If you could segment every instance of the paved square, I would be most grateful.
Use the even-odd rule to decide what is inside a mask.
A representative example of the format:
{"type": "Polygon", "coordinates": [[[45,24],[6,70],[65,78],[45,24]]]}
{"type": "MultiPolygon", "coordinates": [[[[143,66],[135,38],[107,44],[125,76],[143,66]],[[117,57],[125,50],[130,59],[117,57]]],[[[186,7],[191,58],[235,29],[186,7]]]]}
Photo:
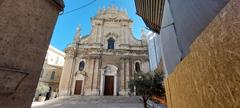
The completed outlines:
{"type": "Polygon", "coordinates": [[[141,102],[139,97],[118,96],[117,96],[71,96],[67,97],[64,97],[47,101],[40,105],[33,104],[32,107],[33,108],[143,108],[143,103],[141,102]]]}

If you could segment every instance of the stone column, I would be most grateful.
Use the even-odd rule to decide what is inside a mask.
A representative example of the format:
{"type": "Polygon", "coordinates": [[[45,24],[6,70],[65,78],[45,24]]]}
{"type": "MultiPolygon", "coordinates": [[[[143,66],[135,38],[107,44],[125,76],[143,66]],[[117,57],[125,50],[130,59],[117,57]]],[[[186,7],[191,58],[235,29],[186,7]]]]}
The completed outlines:
{"type": "Polygon", "coordinates": [[[95,25],[96,29],[97,33],[96,31],[97,35],[95,35],[95,41],[94,39],[95,43],[99,43],[99,35],[100,37],[99,32],[99,24],[97,24],[95,25]]]}
{"type": "Polygon", "coordinates": [[[116,96],[117,94],[117,90],[118,82],[118,78],[117,74],[115,75],[114,76],[114,94],[112,95],[116,96]]]}
{"type": "Polygon", "coordinates": [[[126,73],[125,78],[126,76],[125,81],[125,88],[126,94],[124,95],[128,95],[129,90],[128,87],[128,83],[130,78],[130,74],[128,73],[130,73],[129,68],[129,58],[126,58],[125,62],[126,66],[125,73],[126,73]]]}
{"type": "Polygon", "coordinates": [[[125,43],[124,30],[124,26],[122,24],[121,29],[121,39],[120,37],[121,41],[121,44],[124,44],[125,43]]]}
{"type": "Polygon", "coordinates": [[[124,58],[121,58],[120,62],[121,60],[121,64],[120,77],[120,90],[119,95],[125,95],[125,65],[124,58]]]}
{"type": "Polygon", "coordinates": [[[129,39],[127,35],[128,32],[127,31],[128,28],[127,25],[124,25],[124,34],[125,40],[125,44],[128,44],[129,43],[129,39]]]}
{"type": "Polygon", "coordinates": [[[96,34],[94,42],[98,44],[96,45],[100,45],[101,42],[102,44],[102,37],[103,39],[102,35],[103,37],[102,30],[102,26],[103,26],[102,22],[96,22],[94,26],[95,26],[96,32],[96,34]]]}
{"type": "Polygon", "coordinates": [[[105,42],[104,41],[103,34],[104,36],[104,27],[102,23],[101,28],[101,39],[100,37],[101,41],[100,43],[102,43],[104,45],[105,42]]]}
{"type": "Polygon", "coordinates": [[[65,57],[65,60],[63,69],[59,85],[59,95],[62,96],[66,96],[70,95],[71,85],[70,83],[72,79],[71,78],[72,74],[71,76],[72,72],[72,68],[74,68],[73,60],[73,58],[74,60],[73,55],[69,54],[69,52],[68,52],[65,57]]]}
{"type": "Polygon", "coordinates": [[[105,84],[104,77],[104,70],[102,68],[101,73],[100,86],[100,96],[103,96],[104,90],[104,82],[105,84]]]}
{"type": "Polygon", "coordinates": [[[93,74],[94,69],[93,71],[94,65],[95,58],[94,60],[94,58],[90,58],[89,61],[89,62],[88,66],[89,64],[88,68],[89,66],[87,73],[87,77],[85,81],[86,81],[85,89],[85,93],[83,94],[87,95],[91,95],[92,87],[92,83],[93,77],[92,78],[93,74]]]}
{"type": "Polygon", "coordinates": [[[97,88],[98,80],[99,66],[99,59],[101,58],[97,57],[95,59],[95,63],[94,67],[95,65],[94,70],[93,77],[93,81],[92,85],[93,83],[92,88],[92,95],[99,95],[99,89],[97,88]]]}
{"type": "Polygon", "coordinates": [[[99,30],[98,35],[98,43],[102,43],[102,37],[103,39],[102,30],[102,24],[99,24],[98,27],[98,32],[99,30]]]}

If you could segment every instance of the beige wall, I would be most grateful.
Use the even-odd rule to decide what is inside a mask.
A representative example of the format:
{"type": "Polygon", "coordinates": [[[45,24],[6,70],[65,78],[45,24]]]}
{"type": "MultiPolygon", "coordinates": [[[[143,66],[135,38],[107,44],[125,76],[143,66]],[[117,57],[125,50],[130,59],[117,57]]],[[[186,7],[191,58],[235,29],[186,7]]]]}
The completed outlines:
{"type": "Polygon", "coordinates": [[[15,108],[19,107],[24,108],[30,108],[34,95],[35,90],[37,86],[38,81],[45,56],[51,37],[52,33],[59,11],[60,11],[56,4],[51,0],[0,0],[0,50],[0,100],[0,107],[7,108],[15,108]]]}
{"type": "Polygon", "coordinates": [[[64,59],[65,53],[61,51],[50,45],[49,44],[49,48],[48,48],[44,63],[41,73],[41,75],[39,79],[39,83],[40,82],[46,83],[49,87],[51,87],[54,92],[58,92],[60,79],[61,77],[64,61],[64,59]],[[51,78],[53,72],[55,72],[54,77],[54,79],[51,78]]]}
{"type": "Polygon", "coordinates": [[[171,108],[239,108],[240,106],[240,53],[240,0],[231,0],[215,19],[209,24],[192,45],[190,54],[177,66],[172,74],[165,80],[167,95],[168,107],[171,108]]]}
{"type": "Polygon", "coordinates": [[[72,77],[71,73],[72,75],[73,71],[72,73],[73,61],[74,61],[72,57],[69,57],[68,53],[65,57],[65,60],[63,69],[62,74],[60,79],[59,88],[59,94],[60,96],[64,96],[69,95],[69,90],[70,86],[69,86],[71,81],[70,80],[72,77]]]}
{"type": "Polygon", "coordinates": [[[41,75],[39,81],[40,82],[46,83],[50,86],[48,87],[52,87],[52,90],[56,92],[57,91],[58,91],[59,84],[62,71],[62,69],[63,67],[58,66],[54,66],[46,64],[44,64],[41,75]],[[55,73],[53,78],[55,79],[50,78],[52,77],[53,70],[55,73]]]}

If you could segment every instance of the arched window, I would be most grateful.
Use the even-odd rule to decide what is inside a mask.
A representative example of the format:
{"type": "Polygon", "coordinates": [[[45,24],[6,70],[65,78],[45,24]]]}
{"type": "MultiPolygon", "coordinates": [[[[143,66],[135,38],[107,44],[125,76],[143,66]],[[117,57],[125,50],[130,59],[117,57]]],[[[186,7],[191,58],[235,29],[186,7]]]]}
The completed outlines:
{"type": "Polygon", "coordinates": [[[114,45],[115,41],[113,38],[109,38],[108,41],[108,49],[114,49],[114,45]]]}
{"type": "Polygon", "coordinates": [[[141,66],[140,68],[140,64],[141,63],[137,62],[135,64],[135,70],[136,72],[140,72],[141,68],[140,70],[141,66]]]}
{"type": "Polygon", "coordinates": [[[51,78],[51,80],[54,80],[55,76],[55,71],[52,71],[51,78]]]}
{"type": "Polygon", "coordinates": [[[83,61],[81,61],[79,65],[79,70],[82,71],[83,71],[85,66],[85,62],[83,61]]]}

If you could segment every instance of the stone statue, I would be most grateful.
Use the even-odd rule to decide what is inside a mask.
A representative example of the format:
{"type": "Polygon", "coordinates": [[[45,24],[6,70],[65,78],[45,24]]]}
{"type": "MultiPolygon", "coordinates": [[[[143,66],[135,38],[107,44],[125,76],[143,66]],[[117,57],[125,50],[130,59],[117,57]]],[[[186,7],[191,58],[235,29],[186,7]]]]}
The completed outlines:
{"type": "Polygon", "coordinates": [[[81,29],[81,27],[79,25],[76,30],[77,31],[75,36],[74,39],[74,43],[79,43],[80,42],[80,38],[81,34],[80,35],[81,29]]]}

